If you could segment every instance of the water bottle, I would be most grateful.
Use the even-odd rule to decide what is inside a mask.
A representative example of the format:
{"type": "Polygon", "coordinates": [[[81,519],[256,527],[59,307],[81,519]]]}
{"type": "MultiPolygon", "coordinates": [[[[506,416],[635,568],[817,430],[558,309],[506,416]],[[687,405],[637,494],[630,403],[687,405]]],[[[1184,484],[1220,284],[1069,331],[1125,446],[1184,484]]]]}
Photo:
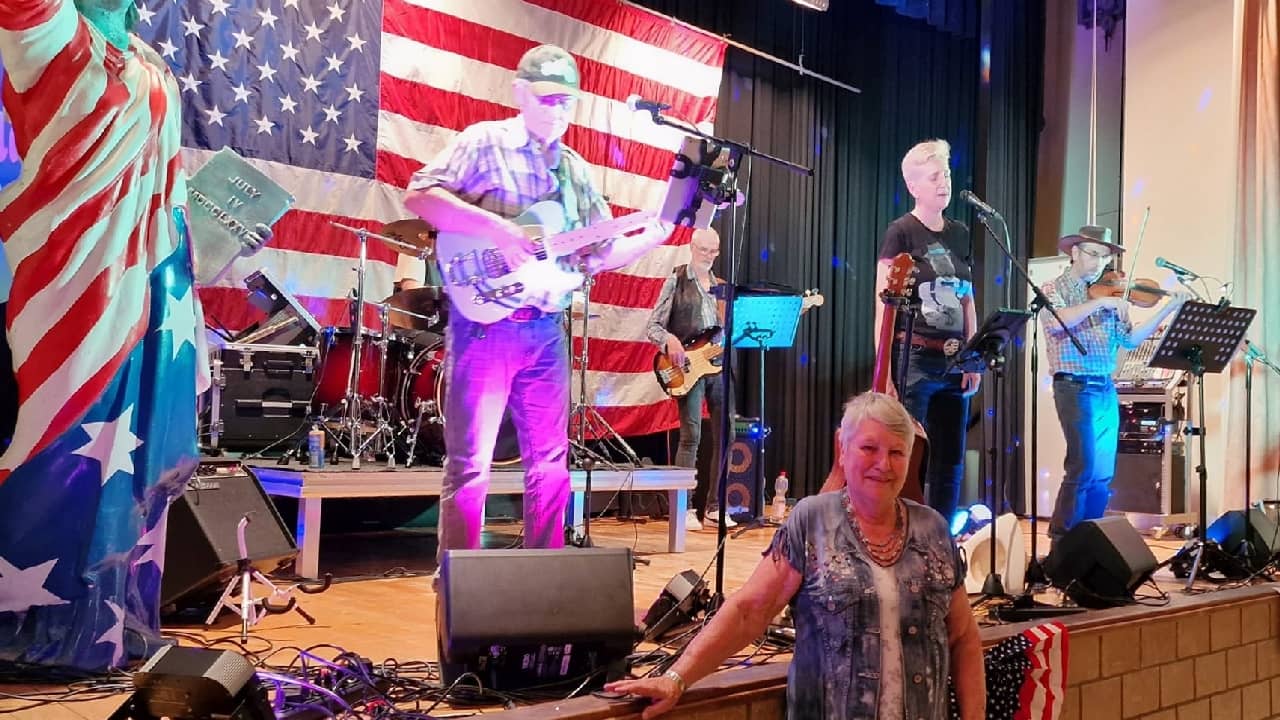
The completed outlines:
{"type": "Polygon", "coordinates": [[[780,522],[784,519],[787,505],[786,495],[789,485],[789,481],[785,471],[781,471],[774,482],[774,491],[771,514],[773,520],[780,522]]]}
{"type": "Polygon", "coordinates": [[[308,433],[308,447],[309,465],[311,469],[322,470],[325,468],[325,434],[323,429],[318,426],[314,426],[312,430],[308,433]]]}

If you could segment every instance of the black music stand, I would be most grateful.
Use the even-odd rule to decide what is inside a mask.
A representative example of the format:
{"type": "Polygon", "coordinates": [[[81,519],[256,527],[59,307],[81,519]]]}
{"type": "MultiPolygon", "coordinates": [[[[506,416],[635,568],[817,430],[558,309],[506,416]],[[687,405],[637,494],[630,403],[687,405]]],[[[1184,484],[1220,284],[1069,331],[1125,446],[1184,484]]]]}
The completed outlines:
{"type": "MultiPolygon", "coordinates": [[[[765,354],[768,349],[788,348],[793,345],[803,302],[801,295],[793,290],[762,291],[749,287],[740,287],[735,295],[732,314],[736,319],[736,332],[729,346],[735,349],[758,350],[760,359],[758,372],[759,386],[759,420],[762,430],[759,458],[754,465],[757,478],[757,511],[754,518],[733,534],[735,538],[752,529],[776,525],[767,515],[765,510],[764,441],[769,433],[765,407],[765,354]]],[[[720,515],[722,519],[728,510],[723,505],[726,493],[720,492],[720,515]]],[[[726,412],[730,404],[726,396],[726,412]]]]}
{"type": "Polygon", "coordinates": [[[1176,574],[1190,562],[1185,591],[1189,592],[1204,564],[1206,549],[1216,559],[1224,559],[1229,555],[1206,537],[1207,483],[1204,395],[1203,376],[1207,373],[1220,373],[1242,345],[1249,326],[1256,314],[1256,309],[1187,301],[1178,311],[1148,363],[1152,367],[1187,371],[1195,378],[1197,398],[1197,426],[1186,433],[1199,435],[1200,457],[1196,470],[1199,482],[1198,518],[1195,538],[1189,541],[1169,562],[1174,568],[1176,574]]]}
{"type": "MultiPolygon", "coordinates": [[[[1032,315],[1028,310],[1004,308],[990,314],[978,330],[948,363],[947,373],[991,373],[993,377],[991,391],[983,394],[989,400],[987,414],[993,427],[997,424],[998,400],[1003,382],[1006,348],[1018,338],[1027,321],[1032,315]]],[[[989,571],[983,585],[982,596],[975,604],[994,598],[1008,598],[997,567],[996,547],[997,543],[996,521],[1001,513],[1004,494],[1004,463],[1000,462],[994,440],[995,434],[990,432],[989,456],[991,475],[988,498],[992,512],[989,571]]]]}

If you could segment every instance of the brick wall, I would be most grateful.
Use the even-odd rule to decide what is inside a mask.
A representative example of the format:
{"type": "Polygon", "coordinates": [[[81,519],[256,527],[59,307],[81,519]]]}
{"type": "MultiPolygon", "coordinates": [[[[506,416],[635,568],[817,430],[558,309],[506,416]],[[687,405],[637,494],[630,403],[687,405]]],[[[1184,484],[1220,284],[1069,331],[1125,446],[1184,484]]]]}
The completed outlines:
{"type": "Polygon", "coordinates": [[[1213,603],[1214,595],[1203,596],[1204,603],[1181,610],[1167,610],[1160,616],[1070,630],[1068,681],[1062,720],[1257,720],[1280,717],[1280,593],[1252,588],[1248,598],[1238,599],[1237,591],[1219,595],[1224,602],[1213,603]]]}

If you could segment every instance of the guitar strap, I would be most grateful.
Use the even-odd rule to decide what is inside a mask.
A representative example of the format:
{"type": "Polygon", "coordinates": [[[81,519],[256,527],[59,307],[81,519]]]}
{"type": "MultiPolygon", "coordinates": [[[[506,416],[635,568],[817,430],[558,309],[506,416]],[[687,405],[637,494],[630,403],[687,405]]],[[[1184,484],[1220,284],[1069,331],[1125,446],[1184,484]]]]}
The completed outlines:
{"type": "Polygon", "coordinates": [[[563,147],[560,152],[560,159],[555,171],[555,175],[558,181],[559,188],[559,199],[565,214],[565,230],[577,229],[583,225],[579,213],[579,205],[576,191],[571,181],[565,152],[563,147]]]}

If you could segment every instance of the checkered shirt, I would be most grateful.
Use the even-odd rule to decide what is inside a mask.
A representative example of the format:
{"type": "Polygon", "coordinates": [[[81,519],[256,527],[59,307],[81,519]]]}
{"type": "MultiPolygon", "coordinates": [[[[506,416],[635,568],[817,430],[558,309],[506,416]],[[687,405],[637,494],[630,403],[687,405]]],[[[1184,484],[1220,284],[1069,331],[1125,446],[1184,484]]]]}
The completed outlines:
{"type": "MultiPolygon", "coordinates": [[[[466,202],[507,218],[515,218],[536,202],[560,197],[560,173],[549,161],[562,163],[569,183],[566,231],[612,217],[609,205],[593,186],[588,173],[588,165],[577,153],[558,141],[546,149],[527,132],[521,118],[514,117],[506,120],[476,123],[462,131],[432,160],[414,174],[408,186],[409,190],[423,190],[435,187],[443,188],[466,202]]],[[[567,295],[551,305],[538,308],[550,312],[564,310],[572,298],[567,295]]]]}
{"type": "MultiPolygon", "coordinates": [[[[1051,373],[1065,372],[1074,374],[1111,376],[1115,370],[1118,351],[1131,329],[1131,324],[1121,318],[1113,308],[1102,308],[1094,312],[1072,329],[1088,353],[1082,356],[1057,322],[1047,311],[1041,311],[1040,320],[1045,331],[1048,366],[1051,373]]],[[[1062,275],[1042,286],[1042,290],[1057,309],[1076,306],[1089,300],[1087,285],[1072,274],[1069,267],[1062,275]]]]}

